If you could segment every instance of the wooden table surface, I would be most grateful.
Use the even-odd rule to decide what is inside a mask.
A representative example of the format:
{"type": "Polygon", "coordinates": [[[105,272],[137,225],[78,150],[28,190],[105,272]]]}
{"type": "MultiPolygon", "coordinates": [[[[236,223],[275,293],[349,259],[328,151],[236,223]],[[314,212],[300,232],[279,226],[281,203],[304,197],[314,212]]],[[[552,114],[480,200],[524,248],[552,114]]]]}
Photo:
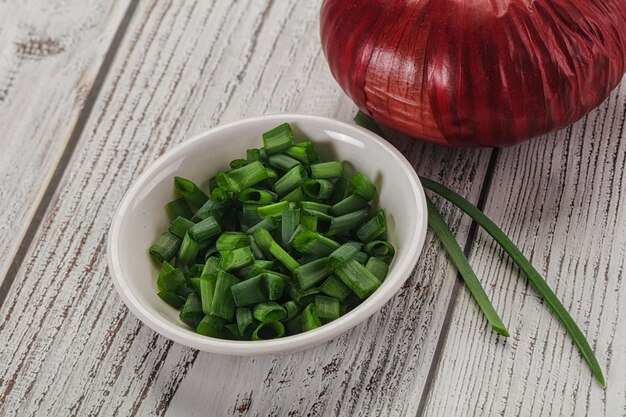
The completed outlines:
{"type": "Polygon", "coordinates": [[[112,214],[131,183],[157,157],[180,142],[211,127],[248,116],[290,111],[350,120],[356,109],[331,77],[320,48],[318,29],[319,1],[275,0],[202,1],[68,0],[0,0],[0,328],[0,416],[85,416],[89,415],[242,416],[626,416],[626,283],[623,279],[626,260],[626,80],[599,107],[573,126],[507,150],[445,149],[398,137],[391,140],[419,171],[441,181],[479,204],[519,245],[539,269],[588,336],[607,378],[605,391],[596,382],[562,326],[503,253],[454,208],[437,200],[512,335],[506,340],[492,332],[430,232],[422,256],[406,285],[379,313],[334,341],[295,354],[249,358],[227,357],[195,351],[158,336],[131,315],[114,290],[106,263],[105,242],[112,214]]]}

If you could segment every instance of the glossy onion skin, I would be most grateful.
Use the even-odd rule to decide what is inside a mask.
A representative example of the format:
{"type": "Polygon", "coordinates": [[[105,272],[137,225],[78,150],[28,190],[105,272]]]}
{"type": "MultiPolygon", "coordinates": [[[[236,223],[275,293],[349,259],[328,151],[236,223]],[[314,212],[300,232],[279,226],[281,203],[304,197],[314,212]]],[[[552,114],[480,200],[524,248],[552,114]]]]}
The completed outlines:
{"type": "Polygon", "coordinates": [[[604,100],[620,81],[626,68],[626,0],[324,0],[321,11],[321,36],[323,49],[333,75],[343,89],[360,108],[382,124],[413,137],[448,146],[508,146],[573,123],[604,100]]]}

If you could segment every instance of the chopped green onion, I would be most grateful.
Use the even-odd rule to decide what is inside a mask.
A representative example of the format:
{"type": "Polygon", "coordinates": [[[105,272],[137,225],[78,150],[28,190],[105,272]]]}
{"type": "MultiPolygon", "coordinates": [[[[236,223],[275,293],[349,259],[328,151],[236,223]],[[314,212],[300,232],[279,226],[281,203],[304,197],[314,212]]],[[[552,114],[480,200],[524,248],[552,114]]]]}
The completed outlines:
{"type": "Polygon", "coordinates": [[[273,241],[273,238],[267,229],[263,228],[259,228],[253,232],[253,237],[260,250],[264,253],[266,258],[271,255],[270,250],[270,246],[273,241]]]}
{"type": "Polygon", "coordinates": [[[261,159],[261,154],[260,150],[255,148],[251,148],[246,150],[246,159],[249,163],[262,160],[261,159]]]}
{"type": "Polygon", "coordinates": [[[230,271],[244,267],[253,263],[254,261],[254,257],[251,250],[249,246],[238,248],[233,250],[221,251],[220,268],[226,271],[230,271]]]}
{"type": "Polygon", "coordinates": [[[372,256],[379,258],[387,259],[394,256],[395,250],[393,246],[389,243],[385,241],[377,240],[366,243],[363,248],[365,252],[372,256]]]}
{"type": "Polygon", "coordinates": [[[268,180],[273,182],[274,181],[279,178],[278,172],[272,168],[268,167],[265,168],[268,180]]]}
{"type": "Polygon", "coordinates": [[[191,220],[197,222],[205,219],[209,217],[213,217],[218,220],[222,218],[227,209],[227,205],[225,202],[214,199],[210,199],[194,214],[191,220]]]}
{"type": "Polygon", "coordinates": [[[367,261],[366,268],[369,271],[381,281],[384,281],[388,273],[389,269],[388,264],[376,257],[372,257],[367,261]]]}
{"type": "Polygon", "coordinates": [[[368,201],[372,200],[375,195],[377,190],[374,184],[361,172],[357,172],[350,181],[351,186],[353,193],[362,197],[368,201]]]}
{"type": "Polygon", "coordinates": [[[308,141],[304,141],[296,144],[296,145],[289,148],[284,151],[286,154],[299,161],[305,164],[315,162],[317,159],[317,154],[315,151],[313,142],[308,141]]]}
{"type": "Polygon", "coordinates": [[[272,321],[274,322],[260,323],[251,336],[252,340],[267,340],[272,339],[279,338],[283,336],[285,332],[285,327],[281,322],[277,321],[272,321]]]}
{"type": "Polygon", "coordinates": [[[236,160],[232,160],[229,165],[231,169],[237,169],[242,167],[246,165],[248,165],[249,162],[245,159],[234,159],[236,160]]]}
{"type": "Polygon", "coordinates": [[[200,243],[195,241],[190,235],[188,231],[184,237],[178,254],[178,258],[182,264],[188,265],[193,263],[197,259],[200,248],[200,243]]]}
{"type": "Polygon", "coordinates": [[[302,214],[300,218],[300,224],[310,231],[315,231],[317,230],[318,218],[315,216],[313,216],[302,214]]]}
{"type": "Polygon", "coordinates": [[[311,287],[303,290],[299,290],[296,285],[296,284],[291,281],[288,281],[285,288],[287,295],[301,306],[305,306],[311,302],[312,302],[315,295],[319,294],[320,290],[315,287],[311,287]]]}
{"type": "Polygon", "coordinates": [[[221,228],[219,224],[214,217],[207,217],[207,218],[195,224],[188,229],[189,236],[196,242],[202,242],[216,235],[221,232],[221,228]]]}
{"type": "Polygon", "coordinates": [[[194,225],[195,223],[183,217],[179,216],[170,223],[168,230],[170,233],[181,239],[183,238],[188,229],[194,225]]]}
{"type": "MultiPolygon", "coordinates": [[[[248,235],[249,240],[250,244],[250,248],[255,259],[255,264],[265,258],[265,256],[254,240],[253,236],[252,235],[248,235]]],[[[267,261],[270,263],[271,265],[271,261],[267,261]]]]}
{"type": "Polygon", "coordinates": [[[193,213],[189,207],[186,200],[184,198],[180,198],[170,202],[165,205],[166,210],[171,220],[173,220],[178,217],[182,217],[188,219],[192,219],[193,213]]]}
{"type": "Polygon", "coordinates": [[[286,334],[290,335],[294,335],[302,332],[302,314],[301,313],[297,314],[288,320],[284,321],[284,325],[286,332],[286,334]]]}
{"type": "Polygon", "coordinates": [[[364,299],[375,291],[381,284],[380,280],[354,259],[350,259],[335,270],[335,273],[359,298],[364,299]]]}
{"type": "Polygon", "coordinates": [[[166,261],[163,264],[157,280],[157,287],[162,290],[177,291],[180,287],[184,285],[185,281],[185,275],[181,269],[177,269],[173,267],[166,261]]]}
{"type": "Polygon", "coordinates": [[[256,304],[253,308],[252,312],[254,318],[262,323],[267,323],[281,320],[287,316],[287,311],[278,303],[271,301],[256,304]]]}
{"type": "Polygon", "coordinates": [[[330,223],[330,226],[327,233],[328,236],[333,236],[342,234],[353,230],[357,228],[368,216],[369,210],[366,208],[360,210],[340,216],[333,218],[330,223]]]}
{"type": "Polygon", "coordinates": [[[211,308],[213,301],[215,293],[215,289],[217,280],[217,270],[212,272],[201,276],[200,281],[200,292],[202,307],[203,312],[207,314],[211,313],[211,308]]]}
{"type": "Polygon", "coordinates": [[[344,301],[352,292],[348,286],[343,283],[337,276],[332,275],[318,288],[321,292],[327,295],[335,298],[340,301],[344,301]]]}
{"type": "Polygon", "coordinates": [[[174,257],[179,250],[181,244],[181,240],[174,235],[168,232],[164,232],[153,242],[149,249],[149,254],[155,259],[160,262],[168,261],[174,257]]]}
{"type": "Polygon", "coordinates": [[[164,301],[169,305],[179,310],[185,303],[185,299],[172,291],[166,290],[161,290],[157,295],[164,301]]]}
{"type": "Polygon", "coordinates": [[[344,171],[342,162],[336,161],[331,161],[329,162],[324,162],[311,165],[311,174],[312,178],[319,179],[333,179],[342,177],[344,171]]]}
{"type": "MultiPolygon", "coordinates": [[[[160,289],[166,289],[167,285],[166,283],[162,282],[169,273],[175,270],[174,266],[172,266],[169,262],[165,261],[163,261],[157,279],[157,287],[160,289]]],[[[175,288],[171,288],[175,290],[177,286],[175,288]]]]}
{"type": "Polygon", "coordinates": [[[357,231],[357,236],[362,242],[366,243],[375,239],[383,235],[386,231],[386,222],[384,210],[378,209],[374,217],[362,225],[357,231]]]}
{"type": "Polygon", "coordinates": [[[290,209],[290,203],[286,201],[282,201],[276,203],[258,207],[258,212],[262,219],[269,217],[276,217],[281,216],[283,212],[290,209]]]}
{"type": "Polygon", "coordinates": [[[330,212],[333,216],[340,216],[357,211],[364,208],[367,208],[369,204],[367,199],[355,194],[352,194],[333,205],[330,212]]]}
{"type": "Polygon", "coordinates": [[[305,198],[301,187],[297,187],[292,191],[281,198],[281,201],[297,202],[301,201],[305,198]]]}
{"type": "Polygon", "coordinates": [[[187,298],[185,303],[179,316],[182,321],[189,326],[195,329],[204,317],[204,314],[202,310],[202,306],[200,298],[196,292],[192,292],[187,298]]]}
{"type": "Polygon", "coordinates": [[[317,315],[322,323],[327,323],[336,319],[340,317],[341,313],[339,300],[332,297],[319,295],[315,297],[315,305],[317,309],[317,315]]]}
{"type": "Polygon", "coordinates": [[[250,326],[254,323],[254,320],[251,309],[246,307],[238,307],[235,313],[238,331],[240,336],[244,336],[244,334],[248,331],[250,326]]]}
{"type": "Polygon", "coordinates": [[[238,232],[223,232],[219,237],[216,242],[216,247],[219,252],[228,251],[250,246],[250,240],[248,235],[244,233],[238,232]]]}
{"type": "Polygon", "coordinates": [[[292,257],[279,245],[273,240],[272,240],[269,247],[269,252],[291,272],[295,272],[293,271],[301,265],[292,257]]]}
{"type": "Polygon", "coordinates": [[[277,300],[281,298],[284,292],[286,279],[284,275],[272,272],[266,272],[262,274],[264,280],[265,288],[267,295],[267,299],[271,301],[277,300]]]}
{"type": "Polygon", "coordinates": [[[330,213],[329,212],[332,207],[329,205],[315,202],[311,201],[303,201],[299,203],[299,205],[302,209],[303,210],[308,213],[311,212],[316,212],[326,214],[330,213]]]}
{"type": "Polygon", "coordinates": [[[327,264],[327,258],[322,258],[303,265],[295,269],[294,274],[294,279],[299,290],[303,290],[313,286],[327,278],[333,273],[333,269],[327,264]]]}
{"type": "Polygon", "coordinates": [[[230,321],[234,315],[235,303],[230,288],[240,282],[235,276],[233,276],[222,270],[217,270],[217,276],[214,294],[211,306],[211,310],[210,314],[218,316],[230,321]]]}
{"type": "Polygon", "coordinates": [[[174,184],[175,188],[178,192],[187,202],[193,206],[198,208],[202,206],[206,203],[209,198],[205,192],[192,181],[188,179],[181,177],[174,177],[174,184]]]}
{"type": "Polygon", "coordinates": [[[260,189],[256,188],[248,188],[241,191],[238,195],[238,200],[243,203],[264,205],[269,204],[277,200],[277,196],[275,193],[260,189]]]}
{"type": "Polygon", "coordinates": [[[239,192],[256,184],[268,178],[269,177],[266,169],[261,162],[256,161],[242,167],[231,171],[227,173],[221,173],[216,177],[219,187],[227,191],[239,192]]]}
{"type": "Polygon", "coordinates": [[[334,205],[348,197],[351,193],[351,186],[349,180],[343,177],[336,179],[334,184],[334,188],[333,193],[330,199],[330,203],[334,205]]]}
{"type": "Polygon", "coordinates": [[[265,277],[261,274],[233,285],[231,288],[232,295],[236,306],[239,307],[252,305],[269,300],[267,294],[265,287],[265,277]]]}
{"type": "Polygon", "coordinates": [[[277,226],[278,222],[277,218],[271,217],[266,217],[266,218],[260,221],[253,226],[248,229],[247,233],[250,234],[254,234],[255,231],[259,229],[265,229],[269,231],[270,231],[274,230],[277,226]]]}
{"type": "Polygon", "coordinates": [[[205,336],[219,338],[225,338],[224,331],[226,321],[222,318],[217,316],[210,315],[206,315],[198,324],[196,328],[196,332],[205,336]]]}
{"type": "Polygon", "coordinates": [[[288,244],[298,226],[300,225],[300,210],[296,208],[296,210],[283,211],[281,218],[281,243],[283,247],[288,247],[288,244]]]}
{"type": "Polygon", "coordinates": [[[356,254],[360,251],[362,245],[358,242],[347,242],[338,248],[334,251],[328,256],[327,261],[328,265],[333,269],[337,268],[349,259],[353,259],[356,254]]]}
{"type": "Polygon", "coordinates": [[[288,171],[301,163],[299,161],[287,155],[283,154],[275,154],[268,157],[268,163],[273,167],[283,171],[288,171]]]}
{"type": "Polygon", "coordinates": [[[308,254],[313,254],[319,257],[329,256],[333,251],[337,250],[341,245],[335,241],[326,237],[319,233],[312,231],[303,231],[294,236],[292,243],[294,248],[301,253],[308,254]]]}
{"type": "Polygon", "coordinates": [[[295,301],[291,300],[281,305],[285,310],[287,312],[287,316],[281,321],[287,321],[298,315],[300,311],[300,307],[299,306],[295,301]]]}
{"type": "Polygon", "coordinates": [[[288,123],[284,123],[264,133],[263,134],[263,147],[267,156],[270,156],[284,151],[293,146],[293,134],[290,126],[288,123]]]}
{"type": "Polygon", "coordinates": [[[323,179],[311,179],[304,182],[302,186],[303,191],[308,197],[321,200],[325,200],[331,196],[333,192],[333,183],[327,180],[323,179]]]}
{"type": "Polygon", "coordinates": [[[274,189],[276,193],[280,196],[284,196],[303,184],[307,175],[305,170],[302,165],[298,165],[288,171],[279,179],[278,179],[274,185],[274,189]]]}
{"type": "Polygon", "coordinates": [[[249,225],[255,225],[264,219],[262,219],[258,211],[259,206],[255,204],[243,204],[242,209],[243,218],[245,223],[249,225]]]}
{"type": "Polygon", "coordinates": [[[321,321],[317,313],[317,306],[311,302],[303,311],[302,316],[302,330],[306,332],[317,328],[322,325],[321,321]]]}

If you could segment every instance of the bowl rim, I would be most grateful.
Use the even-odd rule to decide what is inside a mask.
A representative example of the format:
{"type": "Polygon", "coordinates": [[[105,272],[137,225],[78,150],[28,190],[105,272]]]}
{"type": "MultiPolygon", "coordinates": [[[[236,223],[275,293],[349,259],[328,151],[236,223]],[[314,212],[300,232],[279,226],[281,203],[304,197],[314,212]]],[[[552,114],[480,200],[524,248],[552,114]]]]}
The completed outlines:
{"type": "MultiPolygon", "coordinates": [[[[112,219],[107,240],[107,258],[111,277],[118,293],[126,305],[143,323],[156,332],[174,341],[189,347],[209,352],[231,355],[248,356],[296,351],[322,343],[336,337],[367,319],[391,299],[409,277],[421,253],[425,241],[427,225],[427,209],[425,193],[418,176],[409,161],[392,145],[382,137],[353,123],[320,116],[292,113],[284,113],[245,118],[211,128],[178,144],[154,160],[133,182],[122,198],[112,219]],[[133,200],[146,183],[164,166],[186,149],[196,143],[223,131],[242,125],[267,121],[286,122],[295,123],[303,121],[320,123],[361,134],[378,143],[398,161],[408,177],[415,199],[415,212],[421,209],[423,226],[411,241],[405,258],[401,264],[395,262],[389,275],[398,276],[391,285],[383,285],[356,308],[338,319],[316,329],[295,335],[277,339],[258,341],[237,341],[207,337],[175,325],[158,317],[141,303],[135,296],[125,280],[119,256],[119,247],[117,242],[120,234],[122,221],[133,200]]],[[[391,281],[388,276],[385,282],[391,281]]]]}

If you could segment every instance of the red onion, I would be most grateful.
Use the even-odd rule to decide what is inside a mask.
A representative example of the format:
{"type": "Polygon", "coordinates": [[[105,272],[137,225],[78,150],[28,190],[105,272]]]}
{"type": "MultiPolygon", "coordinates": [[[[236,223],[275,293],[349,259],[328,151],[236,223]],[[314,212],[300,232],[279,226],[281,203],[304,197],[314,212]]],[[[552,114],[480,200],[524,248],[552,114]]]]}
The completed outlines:
{"type": "Polygon", "coordinates": [[[321,11],[321,35],[323,48],[332,73],[343,89],[360,108],[382,124],[414,137],[449,146],[507,146],[565,126],[577,120],[604,100],[620,81],[626,68],[626,0],[324,0],[321,11]]]}

